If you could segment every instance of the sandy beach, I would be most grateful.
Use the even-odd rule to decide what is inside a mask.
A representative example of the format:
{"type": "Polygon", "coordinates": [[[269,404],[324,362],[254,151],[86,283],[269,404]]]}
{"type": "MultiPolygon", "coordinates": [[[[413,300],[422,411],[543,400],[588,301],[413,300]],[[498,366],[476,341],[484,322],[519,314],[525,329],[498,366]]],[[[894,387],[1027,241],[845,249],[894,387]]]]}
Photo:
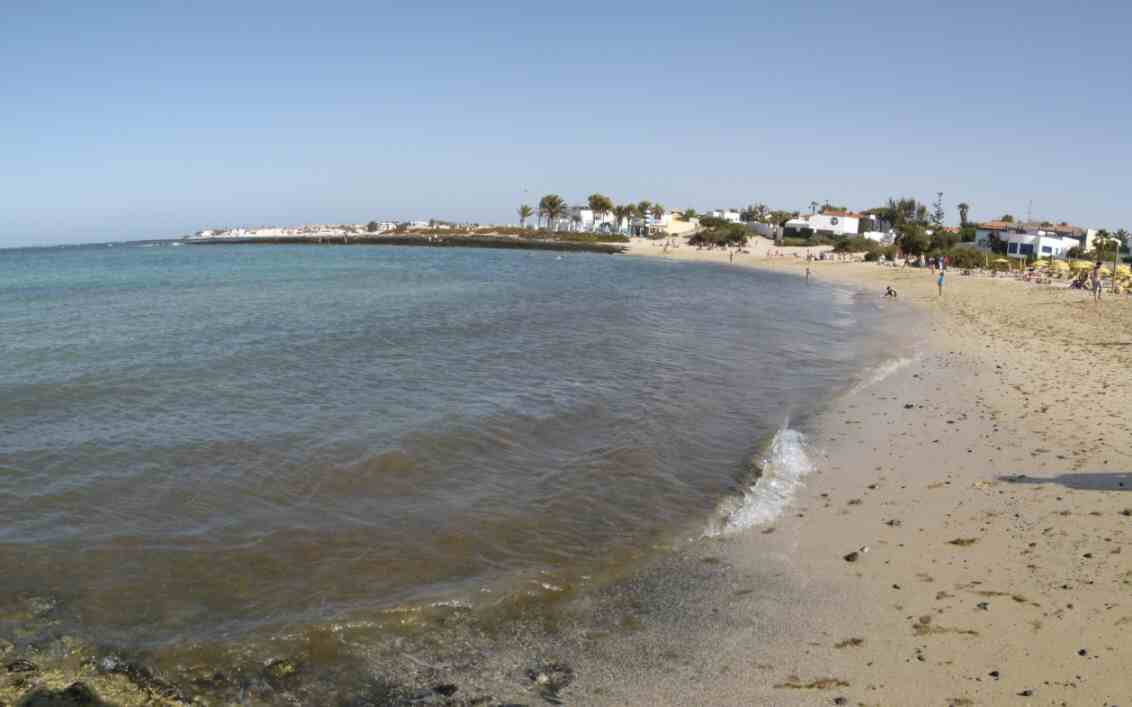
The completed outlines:
{"type": "MultiPolygon", "coordinates": [[[[1127,639],[1132,623],[1132,518],[1132,437],[1129,420],[1132,302],[1107,299],[1097,308],[1088,293],[1003,279],[949,274],[942,298],[928,270],[886,268],[872,263],[807,262],[793,257],[768,259],[738,255],[733,264],[801,273],[808,266],[813,278],[851,284],[881,294],[887,284],[898,290],[901,302],[923,314],[924,346],[918,355],[886,377],[838,399],[816,424],[814,470],[793,506],[776,522],[705,544],[702,559],[720,575],[681,638],[668,670],[643,669],[641,681],[609,681],[593,704],[1118,705],[1132,700],[1132,645],[1127,639]]],[[[663,254],[655,244],[635,242],[634,254],[727,263],[727,254],[681,247],[663,254]]],[[[638,639],[640,652],[661,644],[670,628],[657,627],[655,635],[638,639]]]]}
{"type": "MultiPolygon", "coordinates": [[[[715,538],[696,530],[612,580],[584,590],[502,607],[498,618],[454,608],[429,620],[407,615],[404,630],[344,625],[279,641],[275,658],[232,647],[229,674],[221,675],[189,647],[175,661],[150,667],[68,644],[66,636],[29,662],[0,641],[7,672],[0,684],[0,701],[13,704],[38,685],[47,704],[98,704],[83,691],[91,688],[108,704],[607,705],[1121,705],[1132,704],[1132,561],[1132,445],[1129,417],[1132,302],[1106,298],[1098,308],[1086,292],[951,272],[941,298],[930,271],[856,262],[809,262],[792,254],[767,259],[768,244],[756,242],[732,264],[787,272],[874,295],[904,327],[891,360],[804,422],[809,471],[780,516],[715,538]],[[900,292],[897,302],[881,300],[886,285],[900,292]],[[207,696],[239,694],[239,701],[207,696]]],[[[729,254],[634,240],[631,255],[726,264],[729,254]]],[[[26,622],[37,622],[37,607],[28,606],[26,622]]]]}

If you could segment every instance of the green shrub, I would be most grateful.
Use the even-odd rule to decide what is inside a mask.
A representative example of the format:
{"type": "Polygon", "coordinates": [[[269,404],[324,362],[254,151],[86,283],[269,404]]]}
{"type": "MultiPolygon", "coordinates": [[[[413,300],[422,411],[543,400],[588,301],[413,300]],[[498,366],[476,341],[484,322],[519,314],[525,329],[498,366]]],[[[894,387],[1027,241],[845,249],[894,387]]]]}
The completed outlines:
{"type": "Polygon", "coordinates": [[[689,240],[689,245],[715,247],[740,247],[746,244],[751,234],[750,230],[744,225],[727,222],[720,219],[708,219],[716,225],[700,231],[693,235],[689,240]]]}
{"type": "Polygon", "coordinates": [[[969,248],[958,248],[951,251],[946,255],[948,256],[952,267],[963,269],[969,269],[983,267],[986,265],[988,254],[984,252],[969,248]]]}
{"type": "Polygon", "coordinates": [[[881,247],[879,243],[863,236],[839,237],[834,244],[834,252],[841,253],[858,253],[862,252],[866,253],[879,252],[881,247]]]}

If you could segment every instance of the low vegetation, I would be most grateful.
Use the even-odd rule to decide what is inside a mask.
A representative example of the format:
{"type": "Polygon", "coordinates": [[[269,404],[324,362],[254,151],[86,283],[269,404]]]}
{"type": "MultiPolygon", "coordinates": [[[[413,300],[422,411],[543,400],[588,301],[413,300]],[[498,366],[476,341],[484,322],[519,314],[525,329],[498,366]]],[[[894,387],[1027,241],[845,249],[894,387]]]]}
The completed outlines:
{"type": "Polygon", "coordinates": [[[522,238],[585,243],[628,243],[630,238],[622,234],[612,233],[578,232],[556,232],[544,230],[533,231],[528,230],[518,234],[522,238]]]}
{"type": "Polygon", "coordinates": [[[712,217],[704,217],[699,220],[702,229],[689,238],[689,244],[700,247],[712,247],[739,248],[746,244],[752,233],[747,226],[712,217]]]}

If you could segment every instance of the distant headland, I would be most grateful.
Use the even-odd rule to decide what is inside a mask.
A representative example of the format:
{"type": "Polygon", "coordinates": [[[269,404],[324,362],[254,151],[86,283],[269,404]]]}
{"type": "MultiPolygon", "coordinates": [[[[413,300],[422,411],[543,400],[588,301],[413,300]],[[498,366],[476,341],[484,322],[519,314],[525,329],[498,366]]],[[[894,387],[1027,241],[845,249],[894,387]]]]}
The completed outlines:
{"type": "Polygon", "coordinates": [[[476,224],[453,224],[432,222],[382,223],[280,227],[219,229],[204,230],[186,238],[185,242],[200,245],[246,244],[377,245],[444,247],[468,247],[591,252],[612,254],[625,252],[629,238],[620,234],[573,232],[499,226],[480,226],[476,224]]]}

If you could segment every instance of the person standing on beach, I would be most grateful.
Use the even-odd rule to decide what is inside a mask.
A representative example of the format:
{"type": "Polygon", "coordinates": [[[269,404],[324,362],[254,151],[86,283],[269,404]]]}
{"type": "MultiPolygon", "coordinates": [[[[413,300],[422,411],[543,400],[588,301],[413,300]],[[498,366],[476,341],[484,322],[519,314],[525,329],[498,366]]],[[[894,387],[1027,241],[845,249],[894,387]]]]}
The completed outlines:
{"type": "Polygon", "coordinates": [[[939,272],[937,283],[939,292],[939,296],[942,297],[942,293],[944,285],[944,280],[945,272],[941,269],[939,272]]]}
{"type": "Polygon", "coordinates": [[[805,271],[805,278],[807,282],[809,282],[811,274],[810,268],[808,266],[805,271]]]}
{"type": "Polygon", "coordinates": [[[1103,264],[1098,260],[1094,266],[1091,273],[1091,283],[1094,296],[1094,301],[1099,302],[1102,294],[1102,286],[1100,270],[1103,264]]]}

